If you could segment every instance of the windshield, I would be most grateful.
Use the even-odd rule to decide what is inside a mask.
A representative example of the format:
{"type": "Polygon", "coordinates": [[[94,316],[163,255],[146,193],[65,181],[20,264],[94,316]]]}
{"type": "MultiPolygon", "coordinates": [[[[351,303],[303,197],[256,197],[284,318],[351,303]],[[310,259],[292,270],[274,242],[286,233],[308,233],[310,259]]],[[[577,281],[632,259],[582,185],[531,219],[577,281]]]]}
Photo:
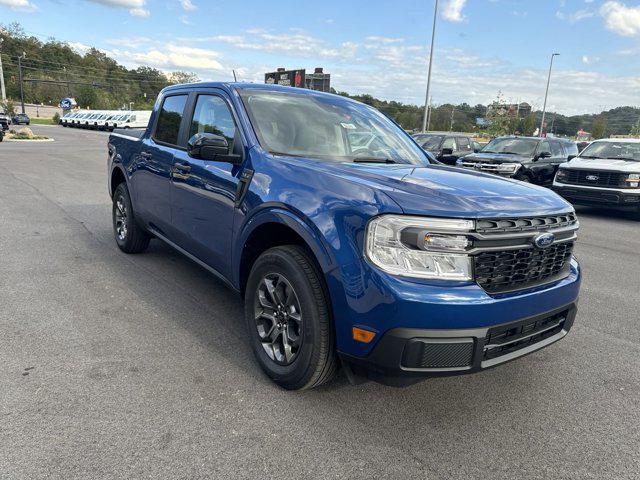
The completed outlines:
{"type": "Polygon", "coordinates": [[[580,158],[585,159],[619,159],[635,161],[640,161],[640,142],[626,142],[622,141],[610,142],[594,142],[585,148],[580,155],[580,158]]]}
{"type": "Polygon", "coordinates": [[[262,146],[271,153],[276,154],[314,158],[329,161],[358,161],[365,162],[427,164],[428,160],[421,151],[399,127],[374,108],[335,96],[255,90],[248,89],[239,91],[262,146]]]}
{"type": "Polygon", "coordinates": [[[496,153],[513,154],[531,156],[534,154],[538,144],[538,141],[533,139],[517,138],[496,138],[487,144],[481,151],[484,153],[496,153]]]}

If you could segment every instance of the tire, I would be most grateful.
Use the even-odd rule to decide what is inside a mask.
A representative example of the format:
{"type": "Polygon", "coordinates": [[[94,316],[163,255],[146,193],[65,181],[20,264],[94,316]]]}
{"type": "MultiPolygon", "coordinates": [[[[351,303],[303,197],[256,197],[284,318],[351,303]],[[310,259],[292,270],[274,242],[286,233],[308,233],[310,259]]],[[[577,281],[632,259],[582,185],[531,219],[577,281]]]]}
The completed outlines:
{"type": "Polygon", "coordinates": [[[272,248],[263,253],[254,263],[249,276],[245,293],[245,322],[250,343],[255,356],[263,371],[277,384],[286,389],[297,390],[313,388],[331,380],[337,371],[337,357],[335,349],[335,337],[331,319],[329,298],[319,273],[307,251],[301,247],[292,245],[272,248]],[[279,309],[275,306],[279,303],[285,307],[279,309]]]}
{"type": "Polygon", "coordinates": [[[151,237],[138,223],[135,218],[128,189],[126,183],[122,182],[116,187],[113,197],[112,216],[114,237],[119,248],[124,252],[129,254],[142,253],[147,249],[151,237]]]}

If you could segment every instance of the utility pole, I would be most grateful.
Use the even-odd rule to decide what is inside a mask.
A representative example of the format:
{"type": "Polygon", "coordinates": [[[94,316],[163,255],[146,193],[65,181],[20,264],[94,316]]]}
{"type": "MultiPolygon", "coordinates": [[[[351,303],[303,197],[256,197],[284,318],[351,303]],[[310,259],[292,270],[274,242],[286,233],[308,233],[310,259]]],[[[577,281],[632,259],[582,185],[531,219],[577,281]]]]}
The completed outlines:
{"type": "Polygon", "coordinates": [[[450,131],[453,131],[454,115],[455,111],[455,107],[453,106],[452,105],[451,116],[450,127],[450,131]]]}
{"type": "Polygon", "coordinates": [[[18,57],[19,77],[20,88],[21,106],[21,110],[22,114],[25,114],[24,93],[23,84],[23,77],[21,61],[23,57],[26,57],[26,53],[24,51],[22,55],[18,57]]]}
{"type": "MultiPolygon", "coordinates": [[[[6,101],[6,94],[4,78],[2,63],[2,57],[1,48],[0,51],[0,93],[2,102],[6,101]]],[[[4,40],[3,38],[0,38],[0,48],[4,40]]]]}
{"type": "Polygon", "coordinates": [[[553,64],[554,57],[561,55],[558,53],[553,53],[551,56],[547,82],[546,87],[544,103],[543,107],[542,116],[539,135],[541,138],[543,135],[544,127],[546,112],[546,108],[549,89],[551,73],[553,64]]]}
{"type": "Polygon", "coordinates": [[[433,21],[432,35],[430,49],[430,53],[428,71],[427,87],[426,91],[425,110],[423,118],[422,133],[426,132],[428,127],[428,118],[430,115],[430,89],[434,49],[435,33],[436,29],[438,6],[438,0],[435,0],[434,16],[433,21]]]}

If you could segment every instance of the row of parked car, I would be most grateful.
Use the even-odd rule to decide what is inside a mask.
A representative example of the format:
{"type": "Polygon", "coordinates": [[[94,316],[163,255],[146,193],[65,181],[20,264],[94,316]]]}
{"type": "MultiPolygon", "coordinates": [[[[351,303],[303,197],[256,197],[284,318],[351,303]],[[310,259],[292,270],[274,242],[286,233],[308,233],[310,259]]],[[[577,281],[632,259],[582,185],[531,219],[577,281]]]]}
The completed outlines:
{"type": "Polygon", "coordinates": [[[8,130],[10,125],[19,125],[23,124],[26,125],[30,125],[30,119],[27,114],[19,113],[15,114],[12,116],[0,111],[0,130],[8,130]]]}
{"type": "Polygon", "coordinates": [[[638,209],[640,205],[640,139],[602,139],[582,146],[568,139],[513,136],[497,137],[481,148],[468,135],[451,133],[414,134],[415,140],[440,163],[494,174],[549,187],[574,204],[589,205],[604,205],[638,209]]]}
{"type": "Polygon", "coordinates": [[[133,111],[117,110],[113,111],[93,110],[76,110],[64,114],[60,119],[59,124],[65,127],[72,127],[113,131],[116,128],[122,128],[126,129],[135,128],[146,128],[152,111],[133,111]]]}

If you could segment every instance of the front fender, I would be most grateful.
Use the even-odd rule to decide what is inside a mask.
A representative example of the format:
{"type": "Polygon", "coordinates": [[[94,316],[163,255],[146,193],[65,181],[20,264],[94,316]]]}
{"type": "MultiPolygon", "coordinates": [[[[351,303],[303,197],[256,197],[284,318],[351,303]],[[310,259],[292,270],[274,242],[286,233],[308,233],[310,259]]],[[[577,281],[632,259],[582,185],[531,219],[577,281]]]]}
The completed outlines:
{"type": "Polygon", "coordinates": [[[319,231],[317,227],[294,212],[280,205],[273,205],[265,204],[263,208],[244,220],[243,224],[238,229],[237,240],[234,244],[233,259],[234,284],[238,286],[240,282],[240,265],[243,249],[248,239],[255,230],[262,225],[269,223],[281,224],[290,228],[302,238],[312,251],[322,270],[325,274],[335,268],[338,264],[334,254],[323,234],[319,231]]]}

